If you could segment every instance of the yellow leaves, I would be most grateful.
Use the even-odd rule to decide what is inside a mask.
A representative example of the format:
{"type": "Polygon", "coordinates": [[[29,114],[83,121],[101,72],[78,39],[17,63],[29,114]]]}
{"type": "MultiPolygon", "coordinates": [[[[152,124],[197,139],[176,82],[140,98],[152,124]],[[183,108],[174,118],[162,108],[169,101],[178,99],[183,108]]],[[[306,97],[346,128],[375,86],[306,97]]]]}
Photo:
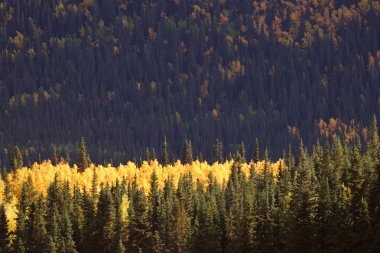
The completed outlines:
{"type": "Polygon", "coordinates": [[[4,205],[5,211],[6,216],[8,220],[8,226],[9,232],[11,232],[15,231],[16,227],[17,209],[17,200],[14,196],[9,203],[5,203],[4,205]]]}
{"type": "Polygon", "coordinates": [[[13,43],[17,49],[21,49],[23,47],[24,41],[24,35],[20,32],[16,31],[16,36],[13,38],[11,38],[9,39],[11,43],[13,43]]]}
{"type": "Polygon", "coordinates": [[[368,58],[368,67],[367,65],[368,70],[372,70],[375,66],[375,59],[371,53],[369,53],[368,58]]]}
{"type": "Polygon", "coordinates": [[[1,177],[1,174],[0,177],[0,206],[4,201],[4,196],[5,184],[1,177]]]}
{"type": "MultiPolygon", "coordinates": [[[[37,193],[46,196],[49,185],[53,182],[55,177],[61,182],[68,182],[72,191],[74,186],[78,186],[81,191],[85,188],[92,191],[93,178],[96,173],[95,192],[99,193],[101,185],[115,185],[117,181],[120,182],[132,183],[136,178],[137,187],[144,190],[147,195],[151,192],[151,179],[154,172],[156,173],[158,189],[163,190],[166,181],[171,179],[175,188],[178,187],[178,183],[181,178],[187,175],[192,175],[194,189],[199,182],[205,189],[209,183],[210,173],[221,187],[226,187],[234,161],[228,161],[222,164],[218,163],[210,164],[206,162],[195,161],[191,164],[183,164],[179,161],[164,167],[155,160],[150,162],[144,161],[142,165],[138,168],[133,162],[129,162],[125,165],[120,164],[117,168],[110,165],[105,166],[92,164],[82,173],[79,172],[76,165],[72,167],[65,163],[60,163],[54,167],[49,160],[40,164],[34,163],[31,168],[24,167],[8,174],[8,179],[12,196],[19,200],[21,194],[22,186],[30,177],[37,193]]],[[[266,163],[263,161],[240,164],[242,173],[248,178],[252,167],[256,173],[261,174],[263,173],[265,166],[276,176],[280,167],[285,168],[284,160],[280,160],[274,163],[266,163]]],[[[128,197],[123,195],[123,208],[127,208],[129,204],[128,197]]],[[[9,206],[9,210],[12,210],[13,206],[9,206]]]]}

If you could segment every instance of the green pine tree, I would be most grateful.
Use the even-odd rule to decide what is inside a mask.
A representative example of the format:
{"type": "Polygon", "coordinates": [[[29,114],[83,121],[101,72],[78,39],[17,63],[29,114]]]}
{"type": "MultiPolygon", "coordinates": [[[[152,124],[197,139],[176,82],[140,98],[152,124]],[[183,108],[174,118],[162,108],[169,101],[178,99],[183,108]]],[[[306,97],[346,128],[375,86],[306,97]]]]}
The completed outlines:
{"type": "Polygon", "coordinates": [[[8,221],[6,216],[4,204],[1,204],[0,207],[0,252],[3,253],[7,252],[8,248],[8,244],[9,240],[8,235],[9,237],[8,230],[8,221]]]}
{"type": "Polygon", "coordinates": [[[192,145],[190,140],[186,140],[184,141],[183,150],[183,155],[182,162],[185,164],[191,164],[193,162],[192,145]]]}
{"type": "Polygon", "coordinates": [[[89,167],[90,161],[89,156],[87,152],[86,145],[84,138],[85,137],[81,137],[80,144],[80,146],[78,154],[78,169],[81,173],[82,172],[87,168],[89,167]]]}
{"type": "Polygon", "coordinates": [[[11,158],[10,163],[12,170],[15,170],[20,169],[23,165],[23,158],[21,153],[17,145],[14,148],[11,158]]]}
{"type": "Polygon", "coordinates": [[[255,142],[255,146],[253,160],[256,164],[260,159],[260,154],[259,143],[258,138],[256,138],[255,142]]]}
{"type": "Polygon", "coordinates": [[[53,165],[57,165],[59,162],[58,156],[57,153],[57,148],[54,144],[53,146],[53,149],[52,162],[53,165]]]}
{"type": "Polygon", "coordinates": [[[216,139],[216,141],[213,147],[214,161],[215,162],[217,162],[222,163],[223,161],[223,143],[218,139],[216,139]]]}
{"type": "Polygon", "coordinates": [[[162,148],[162,164],[163,166],[167,166],[170,163],[169,158],[168,143],[166,137],[165,137],[163,141],[162,148]]]}

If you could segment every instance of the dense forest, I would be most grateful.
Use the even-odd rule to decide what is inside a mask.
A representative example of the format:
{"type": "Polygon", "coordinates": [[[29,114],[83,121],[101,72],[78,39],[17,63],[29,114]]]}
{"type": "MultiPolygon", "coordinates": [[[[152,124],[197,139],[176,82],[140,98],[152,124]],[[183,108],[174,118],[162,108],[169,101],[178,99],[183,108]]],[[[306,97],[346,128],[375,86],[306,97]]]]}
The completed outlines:
{"type": "Polygon", "coordinates": [[[0,5],[0,155],[3,166],[9,166],[9,158],[14,146],[18,145],[25,161],[32,162],[47,159],[55,146],[58,155],[70,160],[82,135],[86,138],[92,161],[97,163],[122,162],[143,158],[147,147],[159,149],[165,135],[171,144],[169,148],[174,160],[179,158],[183,139],[191,140],[196,155],[210,162],[212,158],[212,150],[209,144],[218,139],[224,143],[226,153],[233,153],[243,140],[246,144],[247,153],[252,154],[256,137],[261,145],[269,148],[273,158],[279,158],[289,143],[296,144],[301,137],[308,150],[320,135],[319,120],[327,121],[332,117],[348,124],[352,120],[365,125],[369,124],[373,115],[380,116],[380,1],[370,0],[351,1],[313,0],[261,0],[257,1],[237,0],[48,0],[2,0],[0,5]]]}
{"type": "Polygon", "coordinates": [[[278,162],[271,162],[268,151],[256,146],[253,158],[247,156],[243,144],[231,159],[220,157],[220,143],[214,147],[214,164],[192,160],[192,149],[188,142],[184,142],[183,159],[174,163],[169,163],[170,153],[164,144],[160,163],[155,159],[146,160],[139,166],[131,162],[114,168],[111,164],[97,166],[89,163],[85,142],[81,142],[78,164],[72,167],[64,161],[50,160],[33,164],[30,168],[22,167],[22,157],[19,151],[14,153],[11,172],[3,171],[0,178],[0,252],[71,252],[230,252],[380,252],[380,147],[376,119],[374,118],[367,141],[362,143],[358,137],[353,141],[336,137],[322,145],[317,141],[310,154],[301,142],[296,156],[290,147],[278,162]]]}

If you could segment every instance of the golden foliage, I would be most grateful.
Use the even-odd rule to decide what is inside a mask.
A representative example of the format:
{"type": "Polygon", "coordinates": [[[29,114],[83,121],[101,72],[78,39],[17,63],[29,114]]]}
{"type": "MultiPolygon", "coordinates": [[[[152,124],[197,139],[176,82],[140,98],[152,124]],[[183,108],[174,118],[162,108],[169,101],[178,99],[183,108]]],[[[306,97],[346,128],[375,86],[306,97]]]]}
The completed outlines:
{"type": "MultiPolygon", "coordinates": [[[[206,162],[195,161],[191,164],[183,164],[179,161],[164,167],[155,160],[150,162],[144,161],[139,168],[134,162],[129,162],[125,165],[121,164],[116,167],[109,165],[105,166],[101,165],[96,166],[92,163],[83,173],[79,172],[77,166],[70,167],[67,163],[62,162],[55,166],[49,161],[45,161],[40,164],[34,163],[31,168],[24,167],[8,174],[8,180],[11,196],[19,199],[23,185],[27,180],[30,177],[37,193],[41,193],[46,196],[49,185],[53,182],[55,177],[61,182],[68,182],[72,190],[75,185],[82,189],[92,189],[92,180],[95,172],[97,178],[96,183],[97,191],[99,191],[101,185],[115,185],[117,181],[121,182],[132,183],[136,177],[138,188],[143,189],[147,195],[150,193],[151,183],[151,178],[154,171],[158,179],[158,189],[162,190],[166,181],[170,178],[176,188],[181,177],[191,174],[194,186],[195,188],[198,182],[205,187],[209,184],[209,177],[210,173],[222,187],[225,187],[230,175],[234,161],[227,161],[224,163],[219,163],[209,164],[206,162]]],[[[248,177],[252,167],[259,175],[264,170],[265,166],[272,171],[276,176],[281,165],[283,169],[285,166],[283,159],[273,163],[265,163],[265,161],[253,162],[240,164],[242,172],[248,177]]],[[[2,179],[0,182],[0,191],[4,186],[2,179]]]]}

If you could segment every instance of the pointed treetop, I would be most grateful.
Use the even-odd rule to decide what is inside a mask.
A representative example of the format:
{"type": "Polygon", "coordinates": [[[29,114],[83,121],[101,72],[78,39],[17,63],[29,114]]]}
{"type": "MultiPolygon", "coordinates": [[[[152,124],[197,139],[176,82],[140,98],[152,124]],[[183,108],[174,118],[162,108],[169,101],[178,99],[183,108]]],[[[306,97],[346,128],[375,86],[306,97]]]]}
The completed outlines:
{"type": "Polygon", "coordinates": [[[23,158],[21,153],[17,145],[14,148],[11,159],[10,164],[12,169],[15,170],[20,169],[23,165],[23,158]]]}
{"type": "Polygon", "coordinates": [[[165,135],[162,146],[162,162],[163,166],[167,166],[169,163],[169,158],[168,145],[167,140],[165,135]]]}
{"type": "Polygon", "coordinates": [[[256,164],[260,159],[260,154],[259,145],[258,138],[256,138],[255,144],[254,155],[253,160],[256,164]]]}

